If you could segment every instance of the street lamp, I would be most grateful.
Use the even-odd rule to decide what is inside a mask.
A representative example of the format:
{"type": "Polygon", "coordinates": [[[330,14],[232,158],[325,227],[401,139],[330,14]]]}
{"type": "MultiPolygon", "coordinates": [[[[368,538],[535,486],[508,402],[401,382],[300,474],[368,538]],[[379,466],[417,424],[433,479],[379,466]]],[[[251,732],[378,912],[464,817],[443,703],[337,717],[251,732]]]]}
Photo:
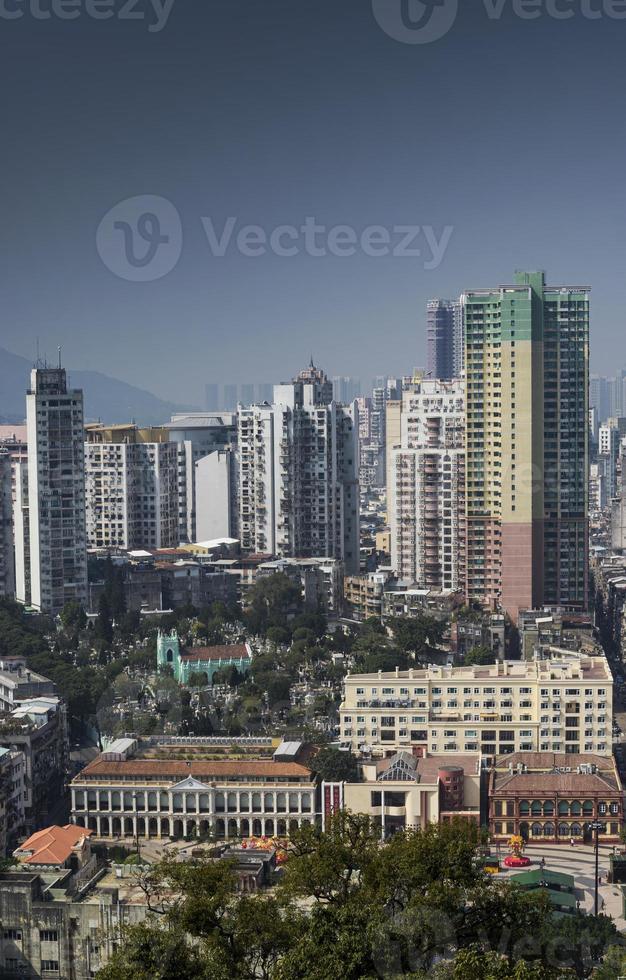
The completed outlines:
{"type": "Polygon", "coordinates": [[[595,862],[595,886],[594,909],[595,916],[598,916],[598,888],[599,866],[599,846],[598,833],[606,831],[606,825],[598,820],[596,820],[587,824],[587,829],[594,832],[595,862]]]}

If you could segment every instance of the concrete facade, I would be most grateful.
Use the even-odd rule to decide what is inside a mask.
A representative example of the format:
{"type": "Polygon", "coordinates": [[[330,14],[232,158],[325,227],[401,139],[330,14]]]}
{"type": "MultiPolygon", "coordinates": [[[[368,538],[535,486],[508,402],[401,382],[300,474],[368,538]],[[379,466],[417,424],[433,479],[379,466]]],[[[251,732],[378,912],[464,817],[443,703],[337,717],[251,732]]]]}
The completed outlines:
{"type": "Polygon", "coordinates": [[[87,553],[85,515],[84,428],[83,391],[68,388],[65,369],[38,367],[31,372],[31,386],[26,397],[28,444],[28,483],[30,602],[35,609],[49,613],[58,613],[68,601],[75,600],[85,606],[87,599],[87,553]]]}
{"type": "Polygon", "coordinates": [[[507,661],[488,666],[415,668],[410,670],[364,675],[348,675],[344,680],[344,694],[340,709],[341,739],[355,750],[365,746],[377,754],[405,749],[418,753],[479,752],[488,757],[519,751],[610,754],[612,750],[613,678],[605,657],[553,650],[551,660],[507,661]]]}

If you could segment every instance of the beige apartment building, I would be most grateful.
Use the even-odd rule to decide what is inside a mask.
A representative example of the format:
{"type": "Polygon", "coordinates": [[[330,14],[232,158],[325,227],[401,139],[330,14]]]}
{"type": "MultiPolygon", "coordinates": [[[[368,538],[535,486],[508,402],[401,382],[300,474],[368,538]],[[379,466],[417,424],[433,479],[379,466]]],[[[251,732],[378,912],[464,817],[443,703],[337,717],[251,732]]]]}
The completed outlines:
{"type": "Polygon", "coordinates": [[[340,783],[324,783],[322,789],[322,823],[325,828],[329,814],[342,808],[354,813],[368,814],[381,829],[381,837],[385,839],[400,830],[426,828],[429,823],[444,823],[460,817],[479,823],[481,796],[481,758],[479,753],[416,758],[411,752],[401,751],[387,758],[374,759],[363,764],[360,782],[340,783]]]}
{"type": "Polygon", "coordinates": [[[342,741],[357,749],[367,749],[382,756],[406,749],[416,755],[481,752],[483,756],[494,757],[518,751],[611,754],[613,680],[606,658],[551,648],[551,659],[527,661],[505,661],[493,665],[461,667],[436,666],[345,677],[340,716],[342,741]]]}

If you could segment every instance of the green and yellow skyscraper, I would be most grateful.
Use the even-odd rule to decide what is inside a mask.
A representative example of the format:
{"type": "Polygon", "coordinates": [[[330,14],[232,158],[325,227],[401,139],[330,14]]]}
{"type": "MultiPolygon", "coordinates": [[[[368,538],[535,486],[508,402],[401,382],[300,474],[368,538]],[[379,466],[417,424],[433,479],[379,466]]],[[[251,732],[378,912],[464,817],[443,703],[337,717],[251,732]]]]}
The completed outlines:
{"type": "Polygon", "coordinates": [[[543,272],[516,273],[515,284],[466,292],[462,297],[466,345],[465,362],[467,390],[466,400],[467,598],[491,607],[500,603],[515,622],[519,609],[556,605],[582,611],[588,607],[588,482],[589,290],[585,287],[566,286],[548,287],[543,272]]]}

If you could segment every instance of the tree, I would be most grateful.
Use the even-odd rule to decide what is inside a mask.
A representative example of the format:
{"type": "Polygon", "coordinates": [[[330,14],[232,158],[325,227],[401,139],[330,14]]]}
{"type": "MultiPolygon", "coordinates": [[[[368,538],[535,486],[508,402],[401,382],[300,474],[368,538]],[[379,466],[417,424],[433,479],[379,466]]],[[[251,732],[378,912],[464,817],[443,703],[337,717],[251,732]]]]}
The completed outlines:
{"type": "Polygon", "coordinates": [[[156,928],[146,923],[128,928],[124,931],[124,945],[116,951],[110,961],[98,974],[98,980],[175,980],[213,980],[209,965],[203,961],[201,951],[190,944],[184,934],[179,930],[167,928],[156,928]]]}
{"type": "Polygon", "coordinates": [[[325,782],[352,782],[357,781],[359,773],[357,761],[351,753],[333,748],[325,745],[315,756],[311,764],[314,769],[325,782]]]}
{"type": "Polygon", "coordinates": [[[486,951],[477,946],[472,946],[467,949],[460,950],[451,962],[443,964],[434,971],[432,980],[551,980],[557,976],[554,970],[539,963],[529,963],[523,960],[512,966],[506,956],[494,951],[486,951]]]}
{"type": "Polygon", "coordinates": [[[99,603],[99,610],[95,629],[96,635],[106,643],[110,644],[113,638],[113,630],[111,609],[107,592],[103,591],[100,596],[99,603]]]}
{"type": "Polygon", "coordinates": [[[249,628],[258,633],[265,633],[270,626],[284,626],[286,622],[294,617],[301,611],[303,602],[300,586],[291,581],[284,573],[259,578],[248,592],[248,610],[245,616],[245,621],[249,628]]]}
{"type": "Polygon", "coordinates": [[[289,643],[291,638],[291,634],[288,628],[281,626],[273,626],[268,629],[266,635],[267,640],[274,644],[276,646],[285,645],[289,643]]]}
{"type": "Polygon", "coordinates": [[[86,614],[81,604],[76,600],[70,600],[63,608],[60,614],[60,618],[64,629],[67,633],[75,634],[86,628],[87,619],[86,614]]]}
{"type": "Polygon", "coordinates": [[[616,944],[610,946],[601,964],[598,965],[592,974],[593,980],[614,980],[621,976],[626,976],[626,948],[620,944],[616,944]]]}
{"type": "Polygon", "coordinates": [[[496,659],[494,652],[489,647],[482,645],[477,645],[467,652],[463,661],[465,665],[486,665],[495,663],[496,659]]]}
{"type": "Polygon", "coordinates": [[[282,955],[296,942],[304,924],[304,913],[286,907],[274,898],[236,897],[237,877],[229,861],[214,862],[210,859],[181,863],[168,859],[137,880],[144,892],[149,909],[164,920],[162,925],[142,925],[138,944],[135,931],[131,932],[130,950],[125,943],[115,955],[111,964],[112,972],[101,971],[97,980],[151,980],[162,977],[160,965],[153,952],[153,945],[166,956],[166,970],[170,962],[176,971],[176,956],[180,956],[183,972],[190,966],[198,972],[166,973],[165,980],[197,977],[208,980],[270,980],[275,974],[275,967],[282,955]],[[172,936],[169,943],[158,945],[161,934],[172,936]],[[173,950],[175,955],[169,958],[168,951],[173,950]]]}
{"type": "Polygon", "coordinates": [[[442,641],[447,626],[446,622],[425,613],[419,613],[414,616],[406,618],[393,618],[389,620],[389,625],[398,646],[404,653],[413,653],[418,660],[429,656],[432,652],[437,650],[442,641]]]}
{"type": "Polygon", "coordinates": [[[188,686],[193,688],[194,687],[200,687],[207,686],[208,682],[208,677],[206,672],[195,671],[190,674],[188,681],[188,686]]]}

